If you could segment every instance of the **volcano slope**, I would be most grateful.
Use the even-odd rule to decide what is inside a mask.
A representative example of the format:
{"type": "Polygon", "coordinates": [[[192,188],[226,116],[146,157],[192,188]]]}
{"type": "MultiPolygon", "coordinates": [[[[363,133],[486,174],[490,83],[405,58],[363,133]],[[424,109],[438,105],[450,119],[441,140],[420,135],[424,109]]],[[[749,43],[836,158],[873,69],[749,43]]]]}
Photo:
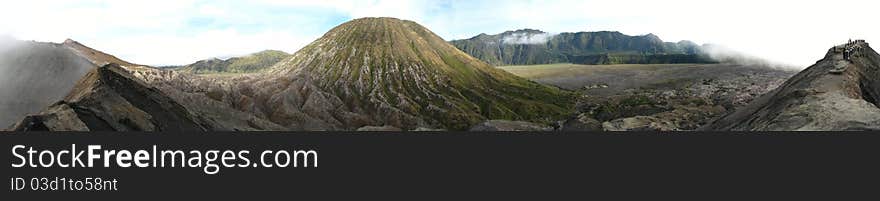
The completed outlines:
{"type": "Polygon", "coordinates": [[[247,113],[236,110],[207,96],[203,91],[219,87],[222,82],[131,63],[69,39],[60,44],[48,43],[22,42],[1,54],[4,71],[11,70],[9,74],[4,73],[0,76],[19,75],[14,78],[2,79],[9,84],[0,85],[6,95],[1,97],[15,98],[16,102],[0,101],[0,107],[11,107],[28,110],[16,113],[1,113],[16,122],[14,130],[85,131],[155,131],[172,130],[183,131],[202,130],[229,131],[252,130],[285,130],[285,128],[247,113]]]}
{"type": "Polygon", "coordinates": [[[880,57],[866,42],[860,41],[854,43],[833,47],[823,59],[794,76],[778,88],[757,99],[744,108],[728,114],[700,129],[705,130],[765,130],[778,131],[801,130],[875,130],[880,129],[880,109],[877,102],[880,98],[880,57]],[[853,50],[847,60],[843,53],[848,49],[853,50]]]}
{"type": "Polygon", "coordinates": [[[96,67],[85,59],[79,56],[73,51],[60,44],[16,40],[0,38],[0,129],[6,128],[22,118],[27,114],[39,112],[47,106],[61,99],[72,89],[73,85],[91,69],[96,67]]]}
{"type": "Polygon", "coordinates": [[[390,18],[362,18],[347,22],[334,28],[290,57],[278,63],[262,75],[236,81],[237,85],[224,98],[235,107],[292,129],[317,130],[351,130],[366,126],[392,126],[405,129],[412,129],[421,127],[463,130],[483,121],[493,119],[523,120],[536,122],[549,123],[573,112],[573,93],[536,83],[495,68],[462,52],[426,28],[414,22],[390,18]]]}
{"type": "Polygon", "coordinates": [[[113,63],[94,69],[79,81],[65,99],[51,106],[41,114],[29,116],[15,126],[12,130],[25,131],[38,130],[57,131],[61,130],[84,131],[108,130],[123,131],[161,131],[165,130],[192,131],[207,130],[204,123],[198,123],[194,116],[188,112],[185,108],[155,88],[149,86],[142,81],[133,77],[119,65],[113,63]]]}
{"type": "Polygon", "coordinates": [[[159,89],[132,74],[130,69],[123,68],[114,62],[101,67],[93,69],[78,82],[64,99],[50,106],[38,114],[28,115],[11,129],[17,131],[197,131],[270,130],[283,130],[281,126],[250,116],[241,114],[233,109],[220,107],[218,103],[202,102],[175,90],[159,89]],[[210,106],[193,107],[195,103],[216,105],[210,106]],[[215,115],[222,112],[221,118],[215,115]],[[166,92],[177,92],[172,95],[166,92]]]}

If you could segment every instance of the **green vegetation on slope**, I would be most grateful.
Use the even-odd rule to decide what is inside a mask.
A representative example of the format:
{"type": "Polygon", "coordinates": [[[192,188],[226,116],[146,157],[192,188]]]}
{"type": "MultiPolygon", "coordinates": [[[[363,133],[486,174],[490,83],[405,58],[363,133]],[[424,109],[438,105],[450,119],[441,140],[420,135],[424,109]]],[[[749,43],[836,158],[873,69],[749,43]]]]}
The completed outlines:
{"type": "Polygon", "coordinates": [[[288,57],[290,55],[282,51],[272,50],[267,50],[241,57],[235,57],[225,60],[217,59],[215,58],[196,62],[178,69],[178,71],[195,73],[196,74],[225,73],[249,73],[258,72],[268,68],[288,57]]]}

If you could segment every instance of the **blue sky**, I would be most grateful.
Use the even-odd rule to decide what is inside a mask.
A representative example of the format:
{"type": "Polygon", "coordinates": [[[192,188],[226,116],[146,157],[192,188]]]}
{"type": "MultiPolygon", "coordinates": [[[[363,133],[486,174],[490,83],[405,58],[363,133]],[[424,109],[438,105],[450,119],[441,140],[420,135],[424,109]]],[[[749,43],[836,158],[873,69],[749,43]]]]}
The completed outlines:
{"type": "Polygon", "coordinates": [[[556,33],[563,32],[612,30],[634,35],[653,33],[667,41],[690,40],[700,43],[713,43],[784,63],[805,66],[820,58],[830,46],[850,38],[880,39],[880,27],[873,26],[878,3],[868,0],[809,1],[765,0],[712,1],[708,0],[667,0],[661,1],[639,0],[546,0],[335,0],[313,1],[287,0],[124,0],[29,0],[3,3],[0,9],[0,33],[24,40],[60,42],[68,37],[133,62],[154,65],[188,64],[201,59],[242,55],[266,49],[275,49],[293,52],[317,38],[336,25],[355,18],[379,16],[394,17],[416,21],[448,40],[466,38],[482,33],[494,34],[509,30],[532,28],[556,33]],[[835,16],[847,15],[851,17],[844,19],[835,16]]]}

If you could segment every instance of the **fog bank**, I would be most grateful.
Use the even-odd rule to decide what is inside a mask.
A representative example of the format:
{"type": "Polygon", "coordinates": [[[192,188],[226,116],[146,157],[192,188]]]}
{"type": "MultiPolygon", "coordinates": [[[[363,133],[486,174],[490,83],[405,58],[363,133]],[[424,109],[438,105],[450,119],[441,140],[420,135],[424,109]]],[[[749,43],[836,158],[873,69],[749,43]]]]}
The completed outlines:
{"type": "Polygon", "coordinates": [[[723,63],[736,64],[750,66],[760,66],[778,69],[795,70],[799,70],[803,68],[795,65],[786,64],[755,56],[720,45],[710,44],[704,44],[701,48],[702,51],[713,59],[723,63]]]}

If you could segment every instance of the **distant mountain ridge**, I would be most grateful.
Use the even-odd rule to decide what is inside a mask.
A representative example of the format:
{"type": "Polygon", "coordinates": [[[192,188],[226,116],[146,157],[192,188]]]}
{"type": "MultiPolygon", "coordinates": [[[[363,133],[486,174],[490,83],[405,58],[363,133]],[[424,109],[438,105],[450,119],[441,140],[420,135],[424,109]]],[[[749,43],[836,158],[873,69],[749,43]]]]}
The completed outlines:
{"type": "Polygon", "coordinates": [[[175,70],[187,72],[198,74],[211,73],[251,73],[260,71],[268,68],[290,55],[286,52],[275,50],[265,50],[263,51],[240,57],[234,57],[224,60],[216,58],[202,60],[192,64],[181,67],[175,70]]]}
{"type": "Polygon", "coordinates": [[[459,49],[481,60],[494,65],[523,65],[561,63],[594,64],[665,63],[716,63],[701,50],[701,46],[689,41],[671,42],[664,42],[658,36],[651,34],[636,36],[631,36],[612,31],[564,33],[552,34],[532,29],[523,29],[494,35],[483,34],[467,39],[450,41],[459,49]]]}

